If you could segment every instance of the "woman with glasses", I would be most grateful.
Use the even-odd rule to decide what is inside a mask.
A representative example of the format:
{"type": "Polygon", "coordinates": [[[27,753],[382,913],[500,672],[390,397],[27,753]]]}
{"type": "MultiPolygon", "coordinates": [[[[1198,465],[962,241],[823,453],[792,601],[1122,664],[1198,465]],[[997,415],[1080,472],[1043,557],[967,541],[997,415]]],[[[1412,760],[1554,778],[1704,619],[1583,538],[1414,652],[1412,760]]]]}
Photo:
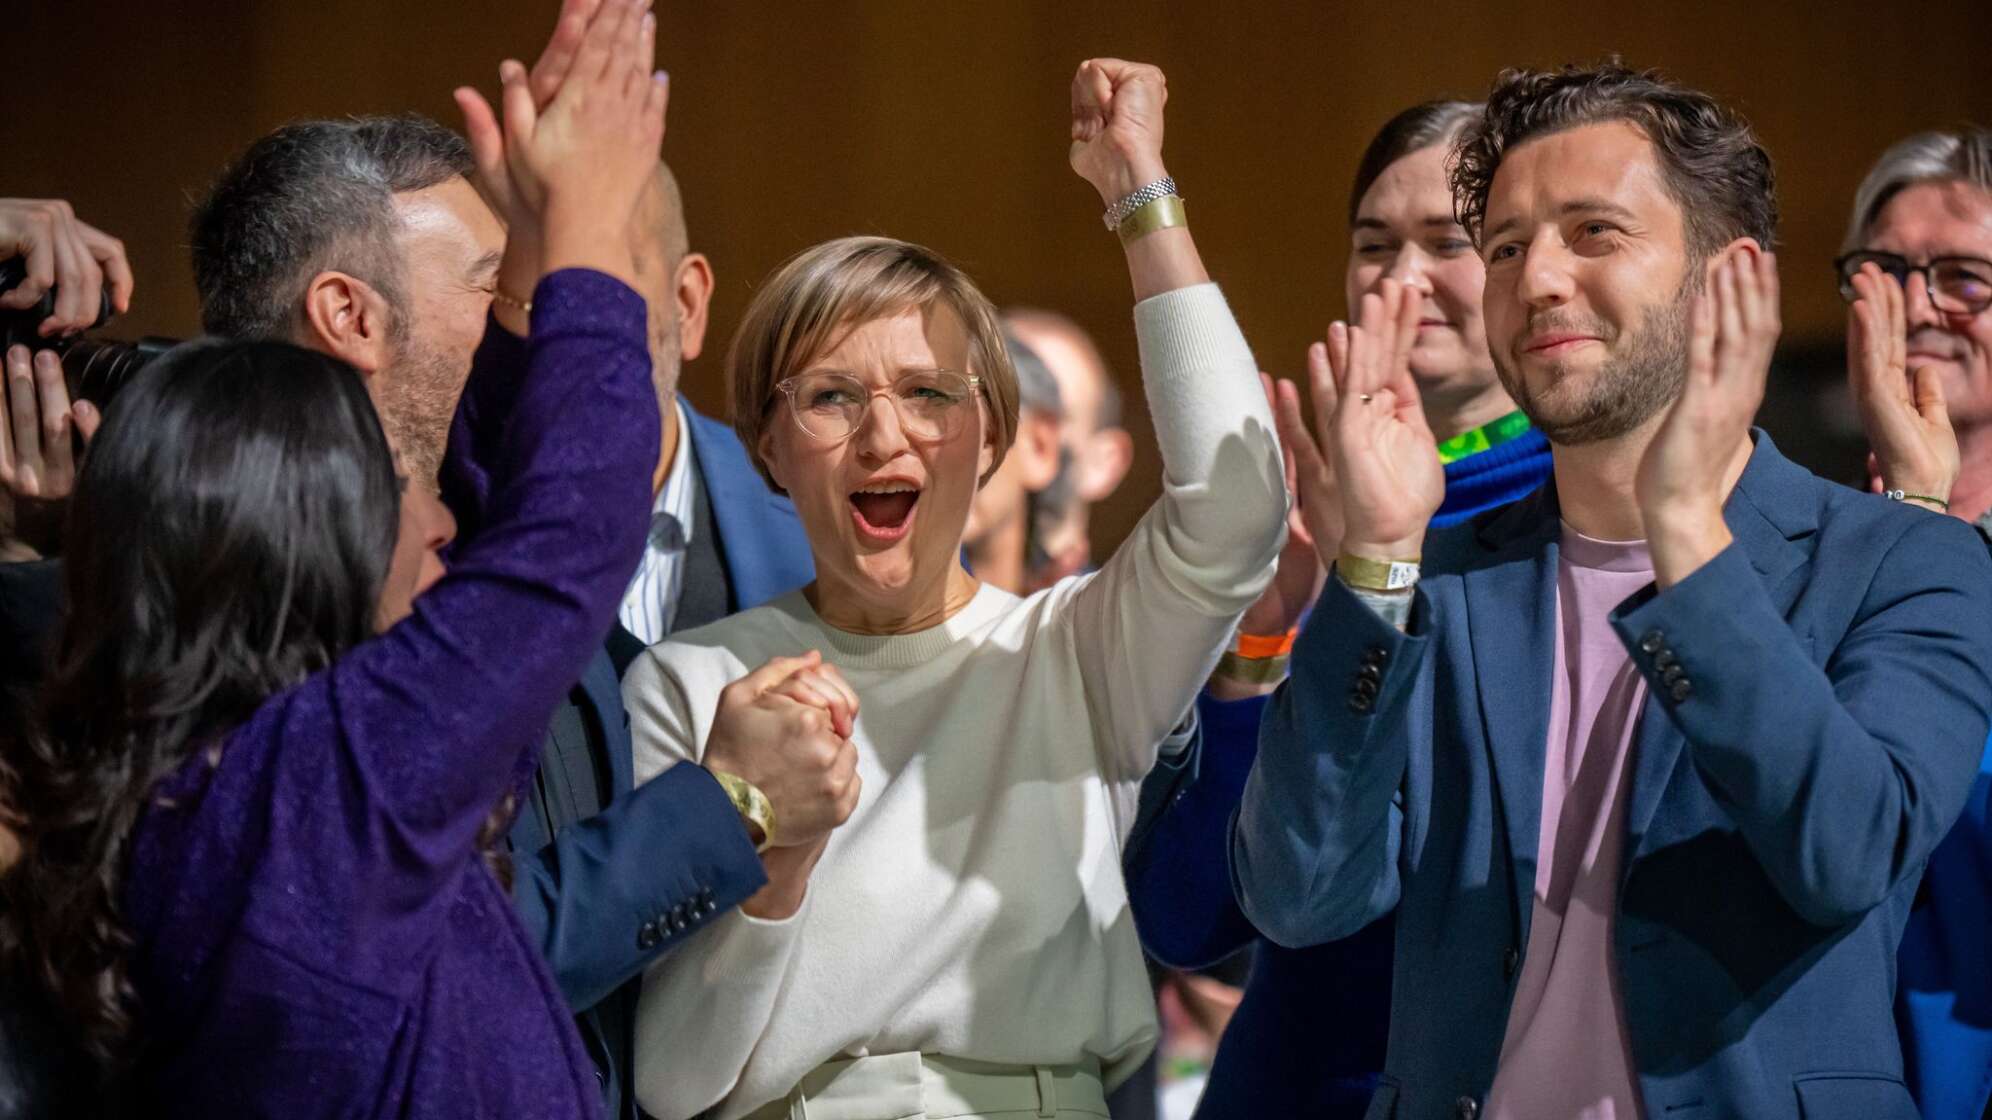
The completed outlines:
{"type": "MultiPolygon", "coordinates": [[[[1890,496],[1973,521],[1992,540],[1992,129],[1968,127],[1915,134],[1892,146],[1870,170],[1857,192],[1842,258],[1836,261],[1841,294],[1848,302],[1849,382],[1872,448],[1874,485],[1890,496]]],[[[1931,854],[1898,950],[1896,1005],[1908,1082],[1924,1115],[1933,1119],[1983,1117],[1992,1098],[1992,964],[1984,951],[1988,918],[1992,916],[1992,741],[1988,740],[1965,812],[1931,854]]]]}
{"type": "MultiPolygon", "coordinates": [[[[976,581],[958,560],[971,496],[1003,458],[1018,416],[1016,383],[991,306],[962,273],[927,249],[881,238],[850,238],[813,247],[784,265],[756,294],[730,355],[736,426],[769,479],[793,498],[810,541],[818,579],[799,593],[653,647],[625,680],[640,779],[701,757],[714,740],[813,734],[827,751],[852,743],[859,796],[847,822],[762,822],[768,887],[648,972],[638,1019],[638,1099],[661,1120],[714,1117],[1105,1116],[1104,1093],[1144,1059],[1156,1035],[1152,998],[1121,880],[1120,855],[1142,779],[1273,567],[1286,511],[1280,456],[1253,358],[1200,260],[1161,160],[1163,76],[1152,67],[1095,59],[1075,76],[1072,166],[1097,188],[1129,262],[1143,370],[1165,466],[1164,495],[1103,569],[1023,599],[976,581]]],[[[738,797],[750,816],[763,815],[746,789],[738,797]]]]}

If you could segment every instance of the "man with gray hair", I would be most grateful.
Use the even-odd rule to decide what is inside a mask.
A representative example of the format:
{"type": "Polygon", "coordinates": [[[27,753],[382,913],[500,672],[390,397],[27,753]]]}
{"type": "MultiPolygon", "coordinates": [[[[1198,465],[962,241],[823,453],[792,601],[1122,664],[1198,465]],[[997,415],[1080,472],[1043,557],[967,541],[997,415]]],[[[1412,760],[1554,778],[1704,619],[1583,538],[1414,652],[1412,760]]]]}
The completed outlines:
{"type": "MultiPolygon", "coordinates": [[[[628,1083],[636,979],[644,966],[749,896],[766,881],[747,823],[713,773],[722,769],[761,790],[782,815],[816,796],[805,769],[764,745],[633,788],[631,755],[614,654],[790,590],[809,579],[807,555],[792,507],[766,489],[728,428],[682,406],[676,392],[680,362],[699,354],[713,281],[711,266],[689,247],[677,181],[661,163],[640,203],[631,233],[634,280],[649,306],[651,358],[664,439],[655,475],[651,538],[606,649],[588,666],[545,732],[539,768],[521,790],[507,843],[515,854],[514,900],[572,1007],[601,1079],[610,1117],[635,1116],[628,1083]]],[[[225,171],[193,217],[192,246],[204,328],[214,334],[286,338],[344,359],[363,374],[403,473],[415,484],[435,486],[466,377],[494,309],[530,310],[531,290],[508,290],[499,270],[507,231],[470,181],[481,126],[495,133],[495,121],[467,113],[472,143],[434,122],[413,115],[294,123],[263,137],[225,171]]],[[[446,499],[478,484],[454,474],[440,480],[446,499]]]]}
{"type": "MultiPolygon", "coordinates": [[[[1867,265],[1893,281],[1899,293],[1900,321],[1885,331],[1902,336],[1874,349],[1874,363],[1898,378],[1919,378],[1927,368],[1957,435],[1961,461],[1948,512],[1976,523],[1992,509],[1992,129],[1970,126],[1916,134],[1887,149],[1857,190],[1841,257],[1836,262],[1842,295],[1851,303],[1859,297],[1855,282],[1867,265]]],[[[1860,346],[1859,316],[1850,314],[1850,364],[1857,400],[1867,397],[1861,374],[1868,361],[1860,346]]],[[[1888,460],[1888,432],[1877,430],[1872,409],[1862,409],[1878,458],[1888,460]]]]}
{"type": "MultiPolygon", "coordinates": [[[[1992,534],[1992,129],[1965,127],[1912,135],[1886,151],[1857,190],[1842,257],[1837,262],[1842,294],[1849,299],[1849,376],[1874,452],[1875,486],[1976,523],[1982,533],[1992,534]]],[[[1988,745],[1963,816],[1932,853],[1915,903],[1904,927],[1898,958],[1896,1016],[1903,1041],[1905,1074],[1926,1118],[1977,1120],[1992,1095],[1992,963],[1985,951],[1992,925],[1992,741],[1988,745]]]]}

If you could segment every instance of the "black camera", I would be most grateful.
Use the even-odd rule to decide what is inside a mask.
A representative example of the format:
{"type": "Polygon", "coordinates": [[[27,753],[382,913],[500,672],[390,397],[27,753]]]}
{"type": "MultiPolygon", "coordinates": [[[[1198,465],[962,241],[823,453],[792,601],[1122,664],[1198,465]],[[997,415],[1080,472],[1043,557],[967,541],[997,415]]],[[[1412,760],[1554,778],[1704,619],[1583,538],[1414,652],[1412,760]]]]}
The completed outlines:
{"type": "MultiPolygon", "coordinates": [[[[176,340],[151,336],[132,342],[85,338],[77,335],[43,339],[39,334],[39,325],[53,314],[55,295],[51,288],[36,305],[25,309],[0,309],[0,352],[17,344],[35,350],[52,350],[59,354],[71,400],[88,400],[102,410],[130,379],[156,357],[178,344],[176,340]]],[[[17,287],[26,277],[26,263],[21,257],[0,261],[0,295],[17,287]]],[[[104,292],[99,315],[90,330],[103,326],[113,315],[109,291],[104,292]]]]}

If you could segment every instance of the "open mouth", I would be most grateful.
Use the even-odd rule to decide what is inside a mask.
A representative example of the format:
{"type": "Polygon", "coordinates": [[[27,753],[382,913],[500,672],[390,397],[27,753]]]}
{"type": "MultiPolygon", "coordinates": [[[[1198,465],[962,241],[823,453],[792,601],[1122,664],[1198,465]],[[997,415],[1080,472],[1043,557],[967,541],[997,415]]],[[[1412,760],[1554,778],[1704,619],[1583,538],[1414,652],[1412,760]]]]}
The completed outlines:
{"type": "Polygon", "coordinates": [[[849,495],[854,521],[861,535],[880,542],[895,541],[905,536],[912,526],[914,511],[921,494],[919,487],[907,481],[885,481],[871,484],[849,495]]]}

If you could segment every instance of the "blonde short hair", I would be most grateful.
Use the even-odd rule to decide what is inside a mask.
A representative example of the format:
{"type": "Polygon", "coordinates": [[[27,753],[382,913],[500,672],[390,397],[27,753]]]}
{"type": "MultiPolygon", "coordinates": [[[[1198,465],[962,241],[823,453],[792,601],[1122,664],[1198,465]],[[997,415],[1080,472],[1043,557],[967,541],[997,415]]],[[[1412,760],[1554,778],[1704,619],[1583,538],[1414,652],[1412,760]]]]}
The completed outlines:
{"type": "Polygon", "coordinates": [[[1019,411],[1017,380],[993,306],[964,273],[931,249],[884,237],[848,237],[813,246],[786,261],[756,293],[744,315],[729,350],[727,363],[734,427],[752,460],[770,484],[778,489],[759,448],[776,410],[778,384],[833,347],[850,328],[914,308],[946,307],[960,318],[969,336],[969,373],[977,376],[988,409],[996,453],[983,483],[1002,461],[1014,437],[1019,411]]]}

